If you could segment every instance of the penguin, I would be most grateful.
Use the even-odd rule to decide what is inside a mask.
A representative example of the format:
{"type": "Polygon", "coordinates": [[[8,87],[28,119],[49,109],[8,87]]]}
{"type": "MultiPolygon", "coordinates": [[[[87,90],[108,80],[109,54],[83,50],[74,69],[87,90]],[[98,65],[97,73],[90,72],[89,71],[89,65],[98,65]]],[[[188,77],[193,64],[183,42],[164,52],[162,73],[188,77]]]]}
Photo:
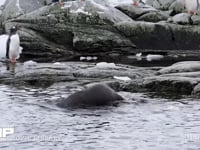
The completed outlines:
{"type": "Polygon", "coordinates": [[[14,27],[10,28],[10,33],[6,42],[6,58],[12,63],[16,63],[16,59],[18,59],[22,50],[22,47],[20,47],[20,39],[18,34],[17,33],[17,28],[16,26],[12,26],[14,27]]]}
{"type": "Polygon", "coordinates": [[[196,15],[197,13],[197,12],[199,5],[199,0],[183,0],[183,3],[188,13],[192,15],[196,15]]]}

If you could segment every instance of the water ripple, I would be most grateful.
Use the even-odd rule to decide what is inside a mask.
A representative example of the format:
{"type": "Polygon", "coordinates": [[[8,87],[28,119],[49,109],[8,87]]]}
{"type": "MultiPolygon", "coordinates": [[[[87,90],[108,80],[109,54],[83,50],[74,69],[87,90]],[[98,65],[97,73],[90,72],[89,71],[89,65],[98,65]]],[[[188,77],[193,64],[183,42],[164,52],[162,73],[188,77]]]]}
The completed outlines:
{"type": "Polygon", "coordinates": [[[78,109],[74,110],[58,108],[55,104],[61,97],[65,97],[75,91],[80,90],[80,87],[73,87],[67,90],[66,91],[66,86],[55,85],[45,89],[35,88],[19,88],[0,85],[0,103],[1,109],[0,126],[5,127],[15,127],[15,134],[11,136],[31,138],[29,140],[25,139],[11,142],[0,142],[0,147],[2,150],[23,149],[33,150],[54,149],[70,149],[74,150],[93,149],[97,150],[104,149],[113,149],[118,150],[125,149],[129,150],[136,149],[142,150],[146,149],[150,150],[189,149],[200,149],[200,134],[198,134],[200,121],[200,105],[198,101],[188,101],[187,105],[178,102],[160,99],[156,98],[152,99],[142,93],[132,93],[120,92],[121,95],[127,98],[127,100],[116,107],[111,106],[107,107],[84,109],[78,109]],[[42,137],[56,137],[56,140],[48,139],[42,139],[42,137]],[[33,139],[36,135],[37,139],[33,139]],[[144,101],[146,103],[140,103],[144,101]]]}

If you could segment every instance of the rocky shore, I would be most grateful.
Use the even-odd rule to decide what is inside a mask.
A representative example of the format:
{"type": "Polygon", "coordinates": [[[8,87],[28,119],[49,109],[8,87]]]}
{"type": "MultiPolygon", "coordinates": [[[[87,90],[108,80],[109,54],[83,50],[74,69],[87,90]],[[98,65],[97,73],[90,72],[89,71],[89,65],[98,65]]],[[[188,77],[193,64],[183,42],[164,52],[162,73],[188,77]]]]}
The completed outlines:
{"type": "Polygon", "coordinates": [[[57,3],[46,5],[43,0],[30,0],[22,1],[12,0],[7,0],[2,10],[1,16],[2,32],[6,33],[11,26],[16,25],[20,27],[19,33],[21,39],[21,43],[24,48],[22,58],[27,59],[44,60],[49,61],[62,58],[64,60],[68,60],[81,55],[99,55],[110,54],[127,55],[134,54],[139,51],[142,52],[146,51],[155,52],[162,52],[169,55],[175,51],[179,53],[191,54],[187,50],[197,51],[200,46],[199,42],[200,40],[199,32],[200,28],[200,18],[197,14],[193,16],[184,12],[182,5],[175,0],[161,0],[158,4],[157,0],[148,0],[145,5],[141,3],[139,6],[133,6],[131,0],[130,2],[114,4],[109,0],[102,1],[98,0],[72,1],[65,2],[65,4],[61,5],[57,3]]]}
{"type": "Polygon", "coordinates": [[[200,93],[200,61],[192,61],[180,62],[172,65],[168,67],[135,67],[127,65],[114,64],[92,63],[80,62],[46,63],[34,63],[29,61],[24,63],[19,63],[15,66],[9,66],[9,68],[2,64],[0,68],[1,69],[0,76],[0,83],[18,87],[23,86],[29,86],[33,87],[46,88],[59,85],[59,83],[65,84],[65,90],[69,89],[73,87],[78,87],[82,90],[87,84],[94,83],[105,83],[117,91],[123,91],[135,93],[140,92],[155,93],[155,95],[159,95],[165,97],[166,94],[172,97],[174,95],[184,97],[199,97],[200,93]]]}
{"type": "Polygon", "coordinates": [[[113,57],[118,58],[124,56],[132,57],[139,52],[143,55],[148,55],[149,53],[166,55],[165,57],[171,56],[176,60],[179,56],[199,58],[200,38],[200,17],[197,15],[192,15],[185,13],[183,7],[175,0],[159,0],[147,0],[146,4],[142,4],[135,6],[130,3],[122,3],[114,4],[107,0],[103,1],[99,0],[71,1],[65,2],[63,6],[58,3],[48,4],[41,0],[7,0],[5,4],[1,9],[1,30],[2,34],[8,32],[9,28],[15,25],[19,27],[19,32],[22,45],[24,49],[22,55],[21,60],[34,60],[46,63],[40,63],[34,65],[25,63],[18,63],[17,66],[6,66],[1,63],[0,80],[0,84],[13,84],[16,86],[33,86],[48,87],[58,83],[66,83],[70,86],[78,86],[83,87],[89,83],[100,82],[108,83],[111,87],[118,91],[137,92],[154,92],[161,95],[164,93],[179,95],[199,97],[200,93],[200,84],[199,71],[200,65],[199,61],[190,61],[177,63],[168,67],[135,67],[128,65],[121,65],[117,64],[116,66],[99,68],[95,63],[76,62],[54,63],[48,63],[46,62],[54,62],[78,59],[82,56],[113,57]],[[131,80],[125,81],[114,78],[117,77],[127,77],[131,80]]]}

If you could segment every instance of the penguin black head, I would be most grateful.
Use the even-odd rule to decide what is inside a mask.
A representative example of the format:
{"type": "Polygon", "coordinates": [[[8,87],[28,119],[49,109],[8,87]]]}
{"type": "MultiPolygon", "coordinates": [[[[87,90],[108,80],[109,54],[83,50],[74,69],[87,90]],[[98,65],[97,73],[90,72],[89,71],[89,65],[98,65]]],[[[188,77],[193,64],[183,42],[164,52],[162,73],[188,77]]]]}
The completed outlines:
{"type": "Polygon", "coordinates": [[[17,30],[17,28],[18,27],[14,26],[10,28],[10,34],[16,34],[17,30]]]}

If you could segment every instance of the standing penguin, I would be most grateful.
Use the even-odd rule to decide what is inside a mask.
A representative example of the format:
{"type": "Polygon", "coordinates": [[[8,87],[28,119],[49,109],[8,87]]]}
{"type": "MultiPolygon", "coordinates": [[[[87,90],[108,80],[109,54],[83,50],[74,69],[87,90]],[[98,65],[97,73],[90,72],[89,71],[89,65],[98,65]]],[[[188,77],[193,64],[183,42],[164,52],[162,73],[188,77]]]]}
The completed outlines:
{"type": "Polygon", "coordinates": [[[10,30],[10,33],[6,42],[6,58],[9,59],[10,62],[12,63],[16,63],[16,59],[18,59],[20,54],[22,50],[22,47],[20,47],[20,42],[19,35],[17,33],[17,27],[13,26],[10,30]]]}
{"type": "Polygon", "coordinates": [[[199,5],[199,0],[183,0],[184,5],[188,13],[190,13],[192,15],[196,15],[199,5]]]}

